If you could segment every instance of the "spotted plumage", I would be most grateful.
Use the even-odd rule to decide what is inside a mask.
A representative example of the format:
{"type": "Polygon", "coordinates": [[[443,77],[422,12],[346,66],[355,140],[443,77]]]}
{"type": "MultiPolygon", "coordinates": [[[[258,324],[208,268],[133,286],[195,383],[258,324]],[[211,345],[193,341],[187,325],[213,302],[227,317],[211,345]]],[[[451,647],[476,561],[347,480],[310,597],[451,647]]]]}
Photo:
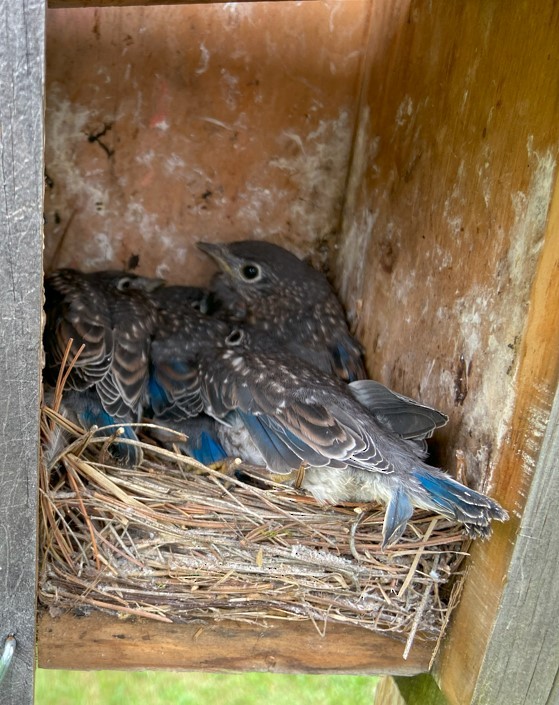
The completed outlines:
{"type": "MultiPolygon", "coordinates": [[[[61,269],[45,277],[45,305],[46,319],[44,339],[46,361],[45,368],[45,382],[51,386],[55,386],[66,347],[71,339],[70,360],[82,349],[66,382],[67,393],[64,406],[68,413],[88,427],[138,422],[146,398],[148,381],[148,364],[151,341],[156,325],[156,311],[150,299],[151,292],[162,285],[161,280],[144,278],[118,271],[106,271],[85,273],[72,269],[61,269]]],[[[111,448],[117,460],[127,465],[137,464],[141,459],[140,451],[130,445],[115,443],[111,448]]],[[[134,430],[127,428],[124,433],[130,438],[135,438],[134,430]]]]}
{"type": "Polygon", "coordinates": [[[213,288],[217,299],[233,321],[274,339],[291,353],[324,371],[334,373],[346,382],[366,378],[361,346],[349,333],[344,311],[329,283],[323,274],[283,248],[268,242],[247,240],[226,244],[201,243],[197,245],[215,260],[221,270],[213,280],[213,288]]]}
{"type": "Polygon", "coordinates": [[[366,379],[361,346],[349,333],[343,309],[324,275],[283,248],[264,241],[240,241],[229,244],[199,243],[199,247],[216,261],[221,270],[213,279],[214,299],[221,303],[220,315],[225,313],[227,320],[251,332],[252,339],[263,337],[310,365],[350,383],[350,391],[361,404],[367,406],[381,425],[408,439],[416,439],[418,447],[425,448],[423,440],[431,436],[434,430],[447,422],[448,417],[435,409],[392,391],[377,382],[366,379]]]}
{"type": "Polygon", "coordinates": [[[149,384],[149,404],[146,410],[156,424],[165,428],[180,432],[188,438],[178,443],[175,435],[157,430],[154,435],[165,444],[178,446],[180,450],[204,463],[209,464],[222,460],[226,455],[217,438],[216,421],[203,413],[203,406],[198,390],[199,361],[227,336],[229,326],[217,318],[210,318],[206,313],[210,307],[209,292],[194,287],[168,286],[153,293],[152,299],[157,311],[157,328],[154,334],[151,346],[149,384]]]}
{"type": "MultiPolygon", "coordinates": [[[[236,438],[242,438],[242,429],[252,442],[240,453],[251,462],[263,464],[275,474],[291,475],[303,466],[305,470],[302,487],[309,491],[320,501],[334,503],[345,501],[379,501],[387,505],[383,533],[385,546],[400,539],[415,506],[427,509],[463,523],[468,534],[485,536],[489,533],[491,519],[505,520],[507,515],[497,502],[462,485],[440,470],[425,465],[421,449],[379,424],[372,413],[356,400],[346,384],[289,354],[260,337],[256,338],[241,330],[200,360],[198,382],[200,395],[206,413],[229,424],[236,438]]],[[[227,424],[220,426],[221,441],[227,446],[227,424]]]]}

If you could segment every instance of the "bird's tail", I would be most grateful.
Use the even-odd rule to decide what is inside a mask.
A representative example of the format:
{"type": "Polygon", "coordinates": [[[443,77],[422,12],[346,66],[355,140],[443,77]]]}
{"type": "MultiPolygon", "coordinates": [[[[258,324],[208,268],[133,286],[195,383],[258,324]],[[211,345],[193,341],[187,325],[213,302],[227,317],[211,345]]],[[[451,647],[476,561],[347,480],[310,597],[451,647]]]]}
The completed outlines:
{"type": "Polygon", "coordinates": [[[216,423],[212,418],[203,414],[190,418],[185,417],[180,420],[155,415],[154,420],[158,427],[152,430],[152,435],[170,450],[179,449],[181,453],[192,457],[203,464],[209,466],[221,462],[227,458],[227,454],[217,438],[216,423]],[[179,434],[183,436],[183,440],[178,439],[179,434]]]}
{"type": "Polygon", "coordinates": [[[417,466],[413,469],[412,474],[419,484],[422,491],[420,496],[415,497],[414,504],[423,508],[433,510],[450,519],[464,523],[467,534],[473,537],[477,536],[486,537],[491,533],[491,520],[505,521],[509,518],[507,513],[496,501],[485,495],[463,485],[448,475],[439,470],[425,466],[417,466]]]}
{"type": "Polygon", "coordinates": [[[114,440],[108,445],[108,452],[118,464],[127,467],[136,467],[142,462],[143,456],[141,448],[135,444],[138,440],[134,429],[124,421],[120,425],[120,419],[116,419],[104,409],[97,395],[92,389],[81,392],[70,390],[64,393],[60,410],[63,415],[78,423],[86,429],[90,429],[94,426],[99,427],[95,434],[109,438],[114,436],[114,440]],[[119,433],[115,433],[118,427],[119,433]],[[125,441],[132,441],[132,444],[125,441]]]}
{"type": "Polygon", "coordinates": [[[226,452],[214,436],[206,431],[202,431],[198,437],[193,439],[189,439],[189,443],[186,446],[187,452],[198,461],[207,466],[223,461],[227,456],[226,452]]]}

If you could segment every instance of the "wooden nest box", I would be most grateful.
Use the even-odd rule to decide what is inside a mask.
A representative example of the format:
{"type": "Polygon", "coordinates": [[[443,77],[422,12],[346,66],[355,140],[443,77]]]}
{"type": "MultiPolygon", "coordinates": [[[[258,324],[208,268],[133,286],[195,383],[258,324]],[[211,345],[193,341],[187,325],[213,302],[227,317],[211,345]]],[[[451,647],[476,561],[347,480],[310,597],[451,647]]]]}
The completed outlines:
{"type": "Polygon", "coordinates": [[[559,139],[559,9],[551,0],[537,3],[358,0],[328,0],[167,3],[103,0],[13,0],[5,10],[0,40],[0,212],[3,342],[2,392],[3,472],[0,480],[2,637],[15,632],[18,655],[2,684],[3,702],[31,703],[36,633],[39,666],[54,668],[154,668],[394,674],[377,693],[377,705],[395,702],[512,704],[545,702],[556,694],[559,563],[558,474],[553,472],[558,445],[556,390],[559,366],[559,190],[556,182],[559,139]],[[486,490],[510,512],[510,522],[495,525],[492,539],[472,545],[460,603],[453,615],[433,671],[441,691],[428,673],[433,644],[418,644],[403,661],[401,641],[347,625],[330,625],[322,638],[310,622],[278,622],[268,627],[211,622],[172,625],[69,613],[55,617],[42,610],[35,630],[42,286],[42,273],[65,265],[91,270],[113,266],[182,283],[203,284],[213,270],[193,245],[199,239],[230,241],[249,237],[272,240],[325,268],[347,308],[352,326],[366,348],[369,374],[398,391],[439,407],[451,417],[448,426],[437,434],[440,465],[455,472],[458,456],[468,484],[486,490]]]}

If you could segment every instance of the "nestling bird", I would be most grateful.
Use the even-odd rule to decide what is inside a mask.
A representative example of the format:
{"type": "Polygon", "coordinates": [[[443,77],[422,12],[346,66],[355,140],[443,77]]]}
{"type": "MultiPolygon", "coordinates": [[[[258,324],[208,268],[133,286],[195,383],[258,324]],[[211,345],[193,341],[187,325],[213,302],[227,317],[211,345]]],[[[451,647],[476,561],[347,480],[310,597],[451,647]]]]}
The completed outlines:
{"type": "MultiPolygon", "coordinates": [[[[158,322],[151,346],[149,396],[150,403],[147,412],[156,424],[184,434],[189,438],[186,442],[177,441],[176,434],[159,431],[151,431],[162,443],[178,446],[180,450],[205,464],[211,464],[223,460],[227,454],[218,439],[218,431],[215,420],[204,414],[192,395],[192,376],[197,374],[199,355],[212,355],[211,349],[223,341],[229,331],[229,326],[218,319],[210,319],[204,313],[212,308],[207,290],[183,286],[166,286],[155,291],[151,298],[157,309],[158,322]]],[[[374,409],[380,423],[406,438],[422,439],[429,436],[435,428],[446,422],[447,417],[436,410],[396,394],[377,382],[361,380],[350,384],[352,393],[374,409]]],[[[235,453],[243,456],[242,449],[238,446],[235,453]]],[[[253,332],[255,339],[260,335],[253,332]]]]}
{"type": "MultiPolygon", "coordinates": [[[[107,271],[84,273],[71,269],[60,269],[45,278],[45,305],[46,319],[44,342],[46,355],[45,380],[51,387],[55,385],[68,341],[73,340],[70,352],[71,358],[84,346],[66,382],[67,393],[63,396],[63,410],[86,427],[128,424],[139,420],[147,391],[149,350],[156,323],[156,310],[148,295],[163,284],[162,280],[145,278],[119,271],[107,271]]],[[[108,449],[119,463],[129,466],[137,465],[142,459],[139,447],[116,441],[108,449]]],[[[123,438],[135,440],[136,436],[132,428],[123,425],[123,438]]]]}
{"type": "Polygon", "coordinates": [[[275,339],[293,354],[327,372],[332,372],[347,382],[366,378],[361,346],[349,333],[343,309],[325,276],[287,250],[269,242],[254,240],[247,240],[224,244],[201,242],[197,246],[213,258],[222,271],[214,278],[213,287],[217,298],[234,321],[275,339]]]}
{"type": "Polygon", "coordinates": [[[208,291],[194,287],[178,286],[169,286],[158,289],[151,297],[157,311],[157,327],[152,340],[148,391],[149,403],[147,411],[156,424],[187,435],[187,440],[177,442],[176,435],[159,430],[151,433],[167,445],[176,445],[184,453],[207,465],[221,461],[227,456],[217,439],[216,421],[203,413],[202,402],[197,392],[198,358],[226,337],[230,327],[216,318],[209,318],[205,313],[211,306],[208,291]]]}
{"type": "Polygon", "coordinates": [[[293,476],[295,471],[304,468],[303,488],[311,492],[318,501],[327,503],[379,501],[387,507],[383,527],[383,547],[396,542],[402,535],[415,507],[431,510],[443,516],[463,523],[467,533],[472,536],[488,536],[492,519],[503,521],[509,517],[496,501],[461,484],[442,471],[423,463],[423,453],[413,444],[380,425],[372,414],[353,397],[346,384],[291,355],[260,336],[256,341],[246,330],[236,330],[228,336],[224,344],[205,350],[199,361],[197,383],[198,393],[207,414],[223,422],[219,429],[219,436],[227,452],[234,455],[242,444],[241,457],[252,464],[264,465],[273,473],[293,476]]]}
{"type": "Polygon", "coordinates": [[[435,409],[393,392],[379,383],[366,379],[361,346],[349,333],[343,309],[325,276],[283,248],[265,241],[241,241],[228,244],[198,243],[198,247],[217,262],[222,271],[214,277],[213,285],[216,297],[231,321],[251,331],[254,340],[262,335],[274,340],[278,346],[325,372],[334,373],[343,380],[350,382],[350,390],[357,400],[370,409],[378,422],[404,438],[422,440],[429,437],[435,429],[445,424],[449,418],[435,409]]]}

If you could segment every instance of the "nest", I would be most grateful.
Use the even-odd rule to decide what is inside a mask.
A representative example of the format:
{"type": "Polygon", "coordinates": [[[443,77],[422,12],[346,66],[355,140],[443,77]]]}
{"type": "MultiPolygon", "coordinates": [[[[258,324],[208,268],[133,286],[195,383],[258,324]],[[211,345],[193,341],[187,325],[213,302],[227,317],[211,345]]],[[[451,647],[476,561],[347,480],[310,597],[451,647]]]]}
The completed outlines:
{"type": "Polygon", "coordinates": [[[43,441],[49,449],[41,470],[41,559],[39,600],[53,612],[96,609],[166,622],[182,622],[198,619],[229,619],[268,625],[271,620],[311,620],[322,635],[331,621],[398,636],[405,640],[404,657],[409,651],[416,635],[439,640],[457,595],[459,581],[450,582],[465,554],[460,526],[425,512],[416,512],[400,542],[381,551],[383,510],[380,506],[321,506],[304,493],[272,482],[260,487],[237,479],[231,468],[239,469],[234,461],[222,471],[206,467],[189,458],[155,445],[139,433],[144,460],[137,469],[122,469],[111,464],[107,449],[116,429],[107,429],[105,436],[78,428],[46,405],[42,414],[43,441]],[[63,434],[66,443],[54,459],[51,453],[63,434]]]}

